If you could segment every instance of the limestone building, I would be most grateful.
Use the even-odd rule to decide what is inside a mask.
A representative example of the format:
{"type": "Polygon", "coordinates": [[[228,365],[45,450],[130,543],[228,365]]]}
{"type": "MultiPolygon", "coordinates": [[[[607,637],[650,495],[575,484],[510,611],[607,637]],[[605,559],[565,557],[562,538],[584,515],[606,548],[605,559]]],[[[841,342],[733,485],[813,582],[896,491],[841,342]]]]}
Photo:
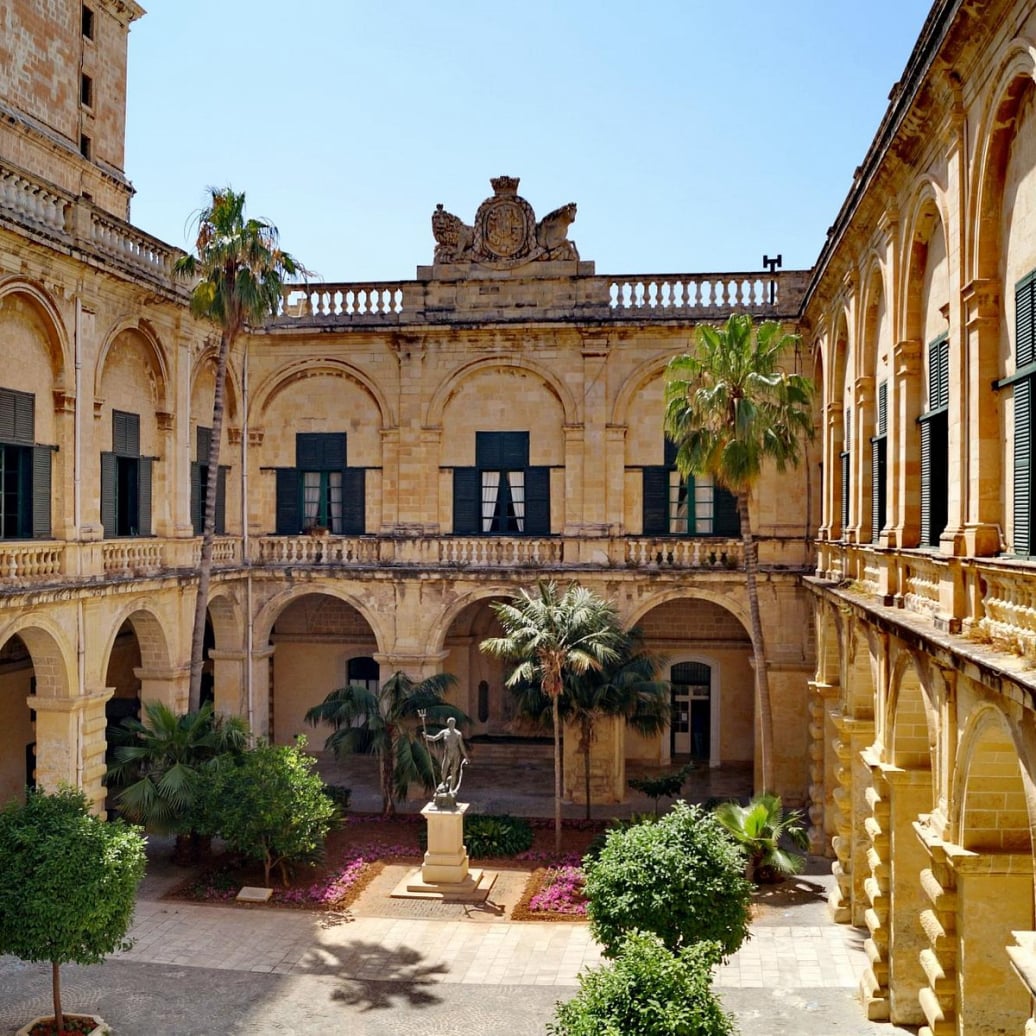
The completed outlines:
{"type": "MultiPolygon", "coordinates": [[[[143,11],[131,0],[48,6],[15,1],[0,46],[0,774],[0,799],[19,794],[26,781],[79,784],[101,804],[106,724],[152,698],[184,706],[202,485],[219,478],[217,564],[209,604],[207,679],[215,704],[280,742],[303,730],[302,713],[343,682],[450,671],[476,737],[515,733],[501,668],[477,649],[495,630],[490,604],[541,578],[576,579],[607,596],[667,659],[676,702],[672,729],[647,742],[613,727],[594,746],[594,799],[621,798],[627,759],[660,764],[689,755],[715,766],[756,764],[750,639],[738,531],[717,488],[678,479],[661,431],[663,369],[700,324],[739,310],[780,320],[803,336],[798,365],[815,378],[817,438],[797,475],[765,478],[752,502],[760,553],[769,674],[779,732],[776,785],[789,801],[809,802],[814,850],[834,857],[834,919],[864,927],[871,964],[864,990],[868,1013],[941,1034],[1036,1033],[1036,888],[1033,876],[1036,615],[1032,392],[1036,369],[1036,4],[1029,0],[937,0],[812,272],[601,275],[575,248],[574,204],[539,217],[512,177],[496,177],[475,214],[433,210],[428,260],[408,282],[314,284],[288,292],[280,316],[252,332],[232,360],[221,471],[204,470],[213,390],[213,331],[188,315],[185,287],[170,275],[176,251],[131,224],[123,151],[127,28],[143,11]]],[[[558,204],[555,184],[524,185],[543,212],[558,204]]]]}

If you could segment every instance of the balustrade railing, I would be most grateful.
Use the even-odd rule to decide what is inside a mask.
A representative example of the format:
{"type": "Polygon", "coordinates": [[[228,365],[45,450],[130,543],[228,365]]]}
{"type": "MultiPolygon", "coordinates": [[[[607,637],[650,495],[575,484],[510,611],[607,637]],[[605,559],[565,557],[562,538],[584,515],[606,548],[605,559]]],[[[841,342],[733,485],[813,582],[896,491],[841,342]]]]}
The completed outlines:
{"type": "Polygon", "coordinates": [[[1012,566],[976,563],[971,567],[984,586],[984,593],[978,598],[981,602],[981,613],[976,624],[979,632],[994,642],[1000,642],[1021,653],[1031,656],[1036,653],[1036,587],[1030,570],[1012,566]]]}
{"type": "Polygon", "coordinates": [[[551,566],[563,564],[564,559],[564,544],[562,540],[551,538],[499,537],[444,537],[439,542],[439,562],[444,565],[498,568],[551,566]]]}
{"type": "Polygon", "coordinates": [[[153,238],[137,230],[128,224],[94,210],[90,219],[92,242],[96,249],[125,264],[164,278],[172,278],[174,260],[179,253],[153,238]]]}
{"type": "Polygon", "coordinates": [[[156,574],[165,567],[165,541],[157,539],[119,539],[104,542],[102,546],[103,569],[106,576],[139,576],[156,574]]]}
{"type": "Polygon", "coordinates": [[[783,302],[778,276],[761,273],[731,273],[727,274],[683,274],[631,275],[609,278],[608,291],[611,309],[619,311],[658,310],[692,314],[698,311],[737,310],[763,311],[776,309],[779,302],[783,302]]]}
{"type": "Polygon", "coordinates": [[[63,574],[63,562],[65,554],[65,544],[58,542],[13,542],[0,545],[0,583],[4,580],[40,580],[59,577],[63,574]]]}
{"type": "Polygon", "coordinates": [[[945,564],[940,565],[934,558],[912,553],[900,556],[903,607],[907,610],[924,615],[933,619],[940,614],[940,584],[945,564]]]}
{"type": "Polygon", "coordinates": [[[663,538],[631,538],[626,539],[625,564],[634,567],[645,567],[718,570],[743,568],[743,545],[740,540],[726,539],[693,539],[673,537],[663,538]]]}
{"type": "Polygon", "coordinates": [[[302,535],[291,537],[264,537],[259,542],[258,563],[272,565],[370,565],[379,562],[379,541],[373,537],[347,537],[302,535]]]}
{"type": "Polygon", "coordinates": [[[54,234],[64,235],[68,229],[72,198],[57,189],[8,166],[0,164],[0,206],[22,220],[54,234]]]}

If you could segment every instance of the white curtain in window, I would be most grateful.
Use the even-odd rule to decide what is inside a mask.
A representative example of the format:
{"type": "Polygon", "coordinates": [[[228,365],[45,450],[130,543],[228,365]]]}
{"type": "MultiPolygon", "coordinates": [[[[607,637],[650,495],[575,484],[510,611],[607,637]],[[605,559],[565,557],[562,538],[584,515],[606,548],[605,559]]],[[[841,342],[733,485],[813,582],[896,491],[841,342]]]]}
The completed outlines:
{"type": "Polygon", "coordinates": [[[688,533],[688,487],[687,482],[677,470],[671,470],[669,488],[669,534],[681,535],[688,533]]]}
{"type": "Polygon", "coordinates": [[[714,505],[714,490],[711,478],[704,477],[695,480],[695,522],[696,530],[699,535],[711,535],[713,531],[714,505]]]}
{"type": "Polygon", "coordinates": [[[491,532],[493,523],[499,490],[500,476],[500,471],[482,471],[482,532],[491,532]]]}
{"type": "Polygon", "coordinates": [[[524,471],[514,471],[507,473],[510,489],[515,520],[518,532],[524,532],[525,501],[524,494],[524,471]]]}
{"type": "Polygon", "coordinates": [[[343,530],[343,476],[340,471],[328,473],[328,509],[330,530],[335,534],[341,534],[343,530]]]}
{"type": "Polygon", "coordinates": [[[321,472],[303,472],[303,529],[307,530],[319,524],[321,488],[321,472]]]}

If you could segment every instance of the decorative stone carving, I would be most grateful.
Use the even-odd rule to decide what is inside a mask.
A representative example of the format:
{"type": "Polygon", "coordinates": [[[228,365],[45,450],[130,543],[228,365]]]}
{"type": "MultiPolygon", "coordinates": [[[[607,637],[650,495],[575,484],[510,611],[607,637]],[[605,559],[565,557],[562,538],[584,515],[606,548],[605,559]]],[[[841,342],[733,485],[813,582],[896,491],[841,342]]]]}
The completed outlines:
{"type": "Polygon", "coordinates": [[[567,229],[576,217],[576,203],[569,203],[553,211],[537,223],[532,206],[517,193],[520,178],[501,176],[490,180],[495,194],[480,205],[471,227],[438,204],[432,216],[432,228],[436,243],[434,262],[438,264],[473,262],[501,269],[510,269],[532,261],[579,260],[576,244],[567,238],[567,229]]]}

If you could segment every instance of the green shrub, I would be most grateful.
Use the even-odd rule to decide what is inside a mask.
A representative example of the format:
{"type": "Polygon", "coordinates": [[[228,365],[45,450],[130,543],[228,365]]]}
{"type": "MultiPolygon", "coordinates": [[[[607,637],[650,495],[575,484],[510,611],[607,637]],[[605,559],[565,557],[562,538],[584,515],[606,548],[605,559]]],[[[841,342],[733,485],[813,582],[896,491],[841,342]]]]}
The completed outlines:
{"type": "Polygon", "coordinates": [[[586,892],[591,930],[608,956],[614,956],[626,932],[637,929],[655,932],[672,952],[699,940],[716,940],[726,956],[736,951],[748,936],[747,919],[752,886],[745,878],[741,852],[712,815],[681,802],[654,823],[643,823],[609,832],[604,849],[596,860],[587,860],[586,892]]]}
{"type": "Polygon", "coordinates": [[[635,814],[627,818],[622,818],[612,821],[606,829],[596,834],[589,844],[584,855],[584,864],[589,860],[596,860],[603,850],[610,833],[616,830],[626,830],[638,824],[655,822],[659,819],[656,813],[648,814],[635,814]]]}
{"type": "MultiPolygon", "coordinates": [[[[527,820],[507,815],[487,815],[467,815],[464,820],[464,842],[469,856],[474,858],[511,857],[529,849],[533,842],[533,829],[527,820]]],[[[427,829],[422,829],[419,835],[419,843],[422,850],[427,849],[427,829]]]]}
{"type": "Polygon", "coordinates": [[[340,812],[344,812],[349,808],[351,797],[351,788],[341,785],[325,785],[323,790],[325,795],[334,803],[340,812]]]}
{"type": "Polygon", "coordinates": [[[676,956],[669,952],[656,935],[633,931],[621,943],[614,961],[580,975],[580,991],[572,1001],[558,1004],[554,1021],[546,1030],[553,1036],[732,1036],[736,1031],[733,1021],[723,1010],[711,987],[711,971],[723,951],[717,943],[708,941],[685,947],[676,956]]]}
{"type": "Polygon", "coordinates": [[[688,763],[679,770],[650,777],[640,778],[630,778],[627,782],[628,786],[634,790],[641,792],[654,800],[655,813],[658,813],[658,800],[663,797],[674,798],[679,794],[683,784],[695,768],[693,763],[688,763]]]}

